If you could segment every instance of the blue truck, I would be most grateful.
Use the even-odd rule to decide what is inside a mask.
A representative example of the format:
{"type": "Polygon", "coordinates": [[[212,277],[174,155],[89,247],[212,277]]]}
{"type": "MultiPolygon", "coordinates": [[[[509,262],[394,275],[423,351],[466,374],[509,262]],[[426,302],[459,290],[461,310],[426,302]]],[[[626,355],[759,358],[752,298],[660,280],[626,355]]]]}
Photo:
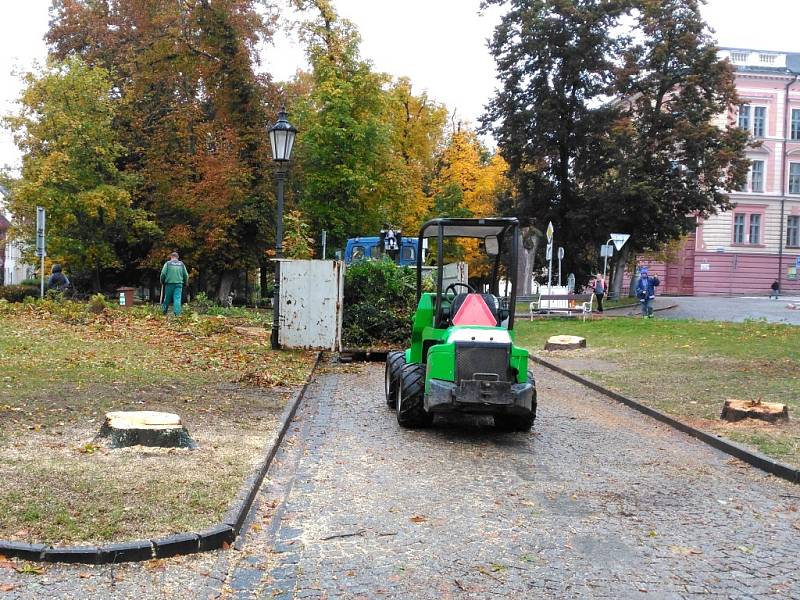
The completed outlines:
{"type": "Polygon", "coordinates": [[[418,252],[418,239],[414,237],[402,237],[397,231],[395,241],[387,247],[386,232],[382,231],[380,236],[349,238],[346,244],[344,256],[344,261],[347,265],[360,260],[380,260],[388,255],[396,263],[401,266],[415,266],[418,252]]]}

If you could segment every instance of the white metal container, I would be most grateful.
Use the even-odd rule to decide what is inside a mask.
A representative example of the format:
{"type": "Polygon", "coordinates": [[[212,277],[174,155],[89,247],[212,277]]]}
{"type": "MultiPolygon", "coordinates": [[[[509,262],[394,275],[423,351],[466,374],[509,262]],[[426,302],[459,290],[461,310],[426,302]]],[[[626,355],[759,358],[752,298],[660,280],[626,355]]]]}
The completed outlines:
{"type": "Polygon", "coordinates": [[[344,279],[344,264],[340,261],[282,259],[280,267],[280,294],[279,343],[282,348],[296,348],[338,351],[341,347],[342,314],[344,279]]]}

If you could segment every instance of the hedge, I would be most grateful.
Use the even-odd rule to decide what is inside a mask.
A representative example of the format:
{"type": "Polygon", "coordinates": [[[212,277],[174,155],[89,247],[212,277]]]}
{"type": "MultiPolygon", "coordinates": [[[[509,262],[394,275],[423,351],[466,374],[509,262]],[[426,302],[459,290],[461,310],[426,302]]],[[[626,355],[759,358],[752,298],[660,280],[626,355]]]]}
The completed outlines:
{"type": "Polygon", "coordinates": [[[0,299],[4,299],[10,302],[22,302],[25,297],[31,297],[38,298],[40,294],[40,289],[38,286],[22,285],[10,285],[8,286],[0,286],[0,299]]]}
{"type": "Polygon", "coordinates": [[[405,267],[400,267],[388,259],[379,261],[362,261],[349,265],[345,275],[342,341],[346,348],[397,347],[406,344],[410,338],[411,330],[411,319],[416,307],[416,270],[405,267]]]}

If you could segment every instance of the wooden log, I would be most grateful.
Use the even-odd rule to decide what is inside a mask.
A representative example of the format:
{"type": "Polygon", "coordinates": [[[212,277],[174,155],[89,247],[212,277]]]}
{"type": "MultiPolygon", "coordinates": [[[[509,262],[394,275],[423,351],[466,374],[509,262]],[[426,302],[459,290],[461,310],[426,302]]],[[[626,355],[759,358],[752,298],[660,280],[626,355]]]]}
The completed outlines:
{"type": "Polygon", "coordinates": [[[582,337],[567,335],[559,335],[555,336],[551,336],[546,343],[544,349],[549,351],[556,350],[570,350],[584,348],[586,347],[586,339],[582,337]]]}
{"type": "Polygon", "coordinates": [[[789,419],[788,406],[784,404],[758,401],[751,401],[730,399],[725,402],[721,415],[721,419],[734,422],[742,420],[746,418],[753,418],[771,422],[775,422],[789,419]]]}
{"type": "Polygon", "coordinates": [[[159,447],[196,448],[196,444],[183,425],[179,416],[171,413],[148,411],[117,411],[106,413],[106,420],[101,428],[99,436],[110,438],[110,444],[112,448],[119,448],[137,445],[159,447]]]}

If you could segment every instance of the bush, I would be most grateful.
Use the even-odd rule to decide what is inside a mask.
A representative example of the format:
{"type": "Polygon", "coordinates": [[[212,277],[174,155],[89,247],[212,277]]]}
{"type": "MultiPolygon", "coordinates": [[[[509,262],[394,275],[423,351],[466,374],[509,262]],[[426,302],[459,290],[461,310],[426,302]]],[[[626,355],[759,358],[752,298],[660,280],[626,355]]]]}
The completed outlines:
{"type": "Polygon", "coordinates": [[[400,267],[388,260],[381,261],[362,261],[349,266],[345,274],[343,328],[343,345],[347,347],[367,347],[404,344],[409,340],[411,331],[411,319],[416,307],[416,271],[406,267],[400,267]]]}
{"type": "Polygon", "coordinates": [[[105,309],[113,307],[106,299],[102,293],[95,293],[89,300],[87,308],[91,312],[97,314],[104,312],[105,309]]]}
{"type": "Polygon", "coordinates": [[[219,306],[213,299],[209,298],[205,292],[199,292],[194,298],[190,305],[192,310],[193,310],[199,314],[204,314],[209,313],[210,310],[219,306]]]}
{"type": "Polygon", "coordinates": [[[38,297],[40,292],[40,288],[36,286],[22,285],[12,285],[8,286],[0,286],[0,299],[4,299],[10,302],[22,302],[27,297],[38,297]]]}
{"type": "Polygon", "coordinates": [[[39,288],[40,286],[40,279],[36,277],[30,277],[32,278],[27,278],[22,281],[20,285],[26,286],[30,286],[39,288]]]}

